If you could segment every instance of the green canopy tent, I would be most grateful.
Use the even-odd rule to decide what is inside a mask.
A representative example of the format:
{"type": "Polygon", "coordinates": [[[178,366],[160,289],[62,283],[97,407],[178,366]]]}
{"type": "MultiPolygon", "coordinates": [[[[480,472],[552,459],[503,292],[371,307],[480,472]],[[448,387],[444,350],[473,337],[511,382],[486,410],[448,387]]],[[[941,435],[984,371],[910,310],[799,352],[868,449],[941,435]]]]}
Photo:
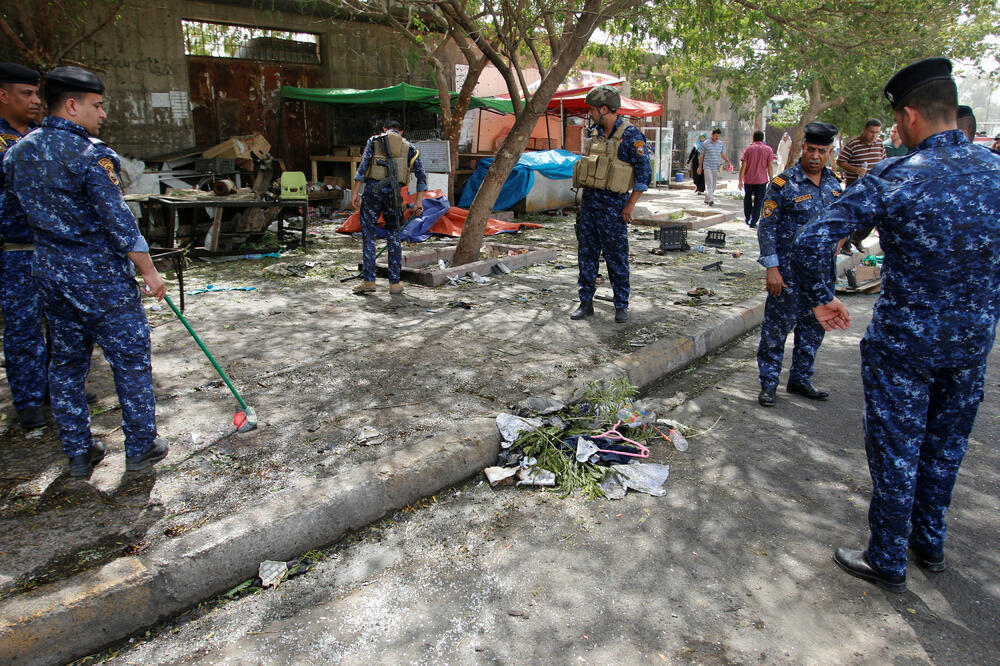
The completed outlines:
{"type": "MultiPolygon", "coordinates": [[[[280,93],[282,98],[330,104],[353,105],[384,105],[405,110],[407,106],[440,114],[440,98],[438,90],[401,83],[394,86],[384,88],[365,90],[345,88],[312,88],[282,87],[280,93]]],[[[489,97],[471,97],[469,105],[469,109],[486,109],[504,113],[513,113],[512,103],[508,100],[489,97]]],[[[458,92],[451,92],[452,107],[458,98],[458,92]]]]}
{"type": "MultiPolygon", "coordinates": [[[[363,90],[347,88],[304,88],[284,86],[279,90],[283,105],[288,100],[347,106],[380,106],[401,110],[403,124],[406,125],[406,108],[440,114],[440,93],[435,89],[416,86],[404,82],[396,85],[384,88],[363,90]]],[[[510,100],[489,97],[471,97],[469,103],[469,109],[484,109],[490,112],[509,114],[514,112],[510,100]]],[[[279,115],[278,144],[280,149],[284,132],[283,124],[285,115],[282,111],[279,115]]],[[[457,100],[458,93],[451,92],[451,101],[453,108],[457,100]]]]}

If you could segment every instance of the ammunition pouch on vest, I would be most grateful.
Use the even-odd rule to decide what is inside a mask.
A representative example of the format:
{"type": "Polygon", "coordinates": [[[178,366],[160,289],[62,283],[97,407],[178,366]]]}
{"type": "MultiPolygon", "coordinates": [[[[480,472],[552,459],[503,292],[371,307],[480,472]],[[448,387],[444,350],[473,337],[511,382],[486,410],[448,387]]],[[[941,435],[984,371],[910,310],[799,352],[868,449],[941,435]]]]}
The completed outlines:
{"type": "Polygon", "coordinates": [[[393,132],[388,132],[375,138],[373,146],[374,153],[366,175],[368,179],[383,180],[390,174],[386,165],[387,156],[383,147],[382,136],[387,137],[391,154],[396,166],[397,177],[400,185],[405,185],[409,182],[410,172],[408,156],[409,156],[410,144],[400,134],[393,132]]]}
{"type": "Polygon", "coordinates": [[[631,165],[617,158],[624,132],[631,124],[627,121],[623,121],[610,137],[595,136],[586,138],[583,157],[574,163],[572,184],[574,188],[584,187],[607,190],[617,193],[628,193],[634,185],[634,171],[631,165]]]}

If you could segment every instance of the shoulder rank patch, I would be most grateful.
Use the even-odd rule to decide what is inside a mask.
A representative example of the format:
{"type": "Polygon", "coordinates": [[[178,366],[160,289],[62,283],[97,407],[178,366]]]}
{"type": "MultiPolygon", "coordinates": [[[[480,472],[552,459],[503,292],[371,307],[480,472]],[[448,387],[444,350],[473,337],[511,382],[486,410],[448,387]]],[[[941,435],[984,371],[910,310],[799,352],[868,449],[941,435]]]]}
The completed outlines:
{"type": "Polygon", "coordinates": [[[645,141],[641,140],[638,140],[633,143],[636,152],[639,156],[644,155],[645,145],[645,141]]]}
{"type": "Polygon", "coordinates": [[[842,194],[841,190],[837,189],[833,190],[832,189],[832,194],[834,197],[838,197],[842,194]]]}
{"type": "Polygon", "coordinates": [[[763,206],[763,217],[767,218],[771,216],[778,205],[776,201],[768,199],[764,201],[763,206]]]}
{"type": "Polygon", "coordinates": [[[771,183],[777,187],[782,187],[786,184],[786,180],[780,176],[775,176],[771,182],[771,183]]]}
{"type": "Polygon", "coordinates": [[[104,157],[98,160],[98,165],[102,167],[106,172],[110,181],[116,186],[120,186],[120,181],[116,173],[113,161],[109,158],[104,157]]]}
{"type": "Polygon", "coordinates": [[[794,200],[795,203],[808,200],[812,198],[813,194],[806,194],[796,197],[794,200]]]}

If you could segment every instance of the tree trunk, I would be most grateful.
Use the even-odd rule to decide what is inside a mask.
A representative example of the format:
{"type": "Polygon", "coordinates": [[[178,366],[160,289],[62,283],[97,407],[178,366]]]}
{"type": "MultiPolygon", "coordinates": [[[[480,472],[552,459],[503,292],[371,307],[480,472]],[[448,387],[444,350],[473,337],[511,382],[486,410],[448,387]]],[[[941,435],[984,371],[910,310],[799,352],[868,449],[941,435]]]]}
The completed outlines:
{"type": "Polygon", "coordinates": [[[822,101],[822,95],[819,82],[814,80],[807,95],[809,103],[808,108],[804,111],[792,133],[792,141],[785,164],[781,170],[785,170],[797,163],[801,156],[801,150],[804,139],[804,129],[807,124],[814,121],[821,113],[831,108],[844,104],[845,100],[842,96],[826,102],[822,101]]]}
{"type": "Polygon", "coordinates": [[[534,97],[516,121],[493,161],[472,203],[452,260],[452,265],[460,265],[477,261],[484,236],[487,221],[502,188],[525,148],[532,131],[543,112],[535,112],[534,97]]]}
{"type": "Polygon", "coordinates": [[[461,265],[478,260],[487,222],[500,191],[524,150],[533,129],[546,110],[548,103],[578,58],[589,38],[591,32],[567,44],[542,78],[537,89],[521,110],[514,124],[491,165],[471,206],[452,261],[453,266],[461,265]]]}

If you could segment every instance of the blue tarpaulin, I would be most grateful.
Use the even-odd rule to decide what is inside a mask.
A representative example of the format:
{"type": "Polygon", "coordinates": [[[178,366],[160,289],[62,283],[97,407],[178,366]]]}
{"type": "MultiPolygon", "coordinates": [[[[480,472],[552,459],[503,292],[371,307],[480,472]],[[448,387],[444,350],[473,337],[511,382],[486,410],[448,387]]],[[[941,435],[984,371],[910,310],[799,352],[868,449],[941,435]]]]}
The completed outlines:
{"type": "MultiPolygon", "coordinates": [[[[424,199],[422,203],[423,211],[421,217],[410,219],[400,234],[401,241],[414,242],[424,242],[432,235],[426,231],[434,226],[449,210],[450,204],[446,197],[424,199]]],[[[376,234],[378,238],[386,238],[386,230],[381,226],[376,226],[376,234]]]]}
{"type": "MultiPolygon", "coordinates": [[[[582,156],[565,150],[554,150],[526,152],[522,154],[504,185],[494,206],[494,210],[511,210],[516,203],[524,199],[534,184],[534,173],[537,171],[546,177],[554,180],[571,178],[573,165],[582,156]]],[[[474,172],[467,182],[458,205],[466,209],[470,206],[484,179],[493,158],[480,159],[474,172]]]]}

